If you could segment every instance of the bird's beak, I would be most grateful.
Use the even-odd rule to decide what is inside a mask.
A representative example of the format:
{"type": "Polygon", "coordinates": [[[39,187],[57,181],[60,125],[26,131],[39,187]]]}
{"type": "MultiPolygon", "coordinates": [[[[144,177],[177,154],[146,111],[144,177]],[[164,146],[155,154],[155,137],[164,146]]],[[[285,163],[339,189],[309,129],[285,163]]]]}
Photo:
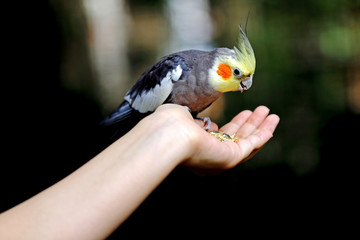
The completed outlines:
{"type": "Polygon", "coordinates": [[[250,89],[251,85],[252,87],[252,83],[253,75],[250,75],[250,76],[242,80],[239,85],[238,90],[242,92],[247,90],[250,89]]]}

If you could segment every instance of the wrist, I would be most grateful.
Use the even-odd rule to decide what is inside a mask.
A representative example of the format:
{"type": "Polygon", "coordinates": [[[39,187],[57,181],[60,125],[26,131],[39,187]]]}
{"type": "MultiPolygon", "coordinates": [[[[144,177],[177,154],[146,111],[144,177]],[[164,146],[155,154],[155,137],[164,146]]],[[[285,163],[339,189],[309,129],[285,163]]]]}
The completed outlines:
{"type": "Polygon", "coordinates": [[[173,161],[177,166],[190,157],[194,150],[196,137],[191,130],[193,122],[185,122],[193,119],[189,120],[183,117],[180,117],[168,112],[160,113],[156,112],[141,121],[133,130],[131,134],[136,138],[140,137],[143,141],[142,145],[147,145],[156,151],[158,157],[162,156],[167,158],[168,161],[173,161]]]}

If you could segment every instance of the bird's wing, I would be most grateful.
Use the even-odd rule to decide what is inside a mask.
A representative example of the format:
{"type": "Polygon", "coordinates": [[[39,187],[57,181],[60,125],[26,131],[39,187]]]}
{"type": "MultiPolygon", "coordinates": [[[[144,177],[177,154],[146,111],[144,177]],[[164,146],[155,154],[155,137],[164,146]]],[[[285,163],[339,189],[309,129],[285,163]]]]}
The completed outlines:
{"type": "Polygon", "coordinates": [[[126,100],[105,119],[102,121],[102,125],[107,125],[107,126],[116,124],[125,120],[131,119],[135,114],[137,119],[141,119],[141,115],[145,116],[145,115],[154,111],[159,106],[164,103],[172,91],[174,82],[178,81],[185,72],[189,70],[188,66],[185,63],[185,59],[175,54],[173,54],[163,58],[156,63],[145,72],[143,74],[137,82],[127,93],[124,98],[126,100]]]}
{"type": "Polygon", "coordinates": [[[174,82],[178,81],[185,72],[189,70],[189,69],[185,62],[184,58],[177,55],[170,55],[163,58],[156,63],[142,75],[138,81],[130,90],[126,95],[124,99],[130,103],[131,107],[140,112],[141,113],[146,113],[155,111],[156,108],[165,102],[165,101],[171,93],[173,86],[174,82]]]}

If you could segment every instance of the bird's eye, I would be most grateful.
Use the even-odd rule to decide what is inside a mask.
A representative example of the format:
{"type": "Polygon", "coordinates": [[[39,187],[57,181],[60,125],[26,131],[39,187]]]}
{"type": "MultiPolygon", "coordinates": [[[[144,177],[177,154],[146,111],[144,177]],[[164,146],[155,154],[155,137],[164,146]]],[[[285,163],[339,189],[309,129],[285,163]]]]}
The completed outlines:
{"type": "Polygon", "coordinates": [[[237,68],[236,67],[233,71],[234,76],[239,77],[242,75],[240,70],[237,68]]]}

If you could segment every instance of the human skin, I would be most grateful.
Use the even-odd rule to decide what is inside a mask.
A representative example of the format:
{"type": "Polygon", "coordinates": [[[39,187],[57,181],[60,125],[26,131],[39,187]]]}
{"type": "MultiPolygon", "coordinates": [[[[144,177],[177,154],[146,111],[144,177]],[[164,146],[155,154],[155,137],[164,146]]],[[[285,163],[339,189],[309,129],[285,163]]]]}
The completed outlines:
{"type": "Polygon", "coordinates": [[[258,150],[271,138],[279,120],[278,115],[270,115],[267,107],[261,106],[252,111],[246,110],[241,112],[220,129],[214,122],[210,130],[217,130],[236,135],[238,142],[221,142],[203,130],[199,121],[195,121],[185,107],[171,104],[162,105],[153,113],[138,123],[132,130],[67,177],[24,202],[0,214],[0,239],[103,239],[110,235],[178,165],[183,165],[190,168],[208,171],[229,169],[246,160],[250,155],[258,150]]]}

